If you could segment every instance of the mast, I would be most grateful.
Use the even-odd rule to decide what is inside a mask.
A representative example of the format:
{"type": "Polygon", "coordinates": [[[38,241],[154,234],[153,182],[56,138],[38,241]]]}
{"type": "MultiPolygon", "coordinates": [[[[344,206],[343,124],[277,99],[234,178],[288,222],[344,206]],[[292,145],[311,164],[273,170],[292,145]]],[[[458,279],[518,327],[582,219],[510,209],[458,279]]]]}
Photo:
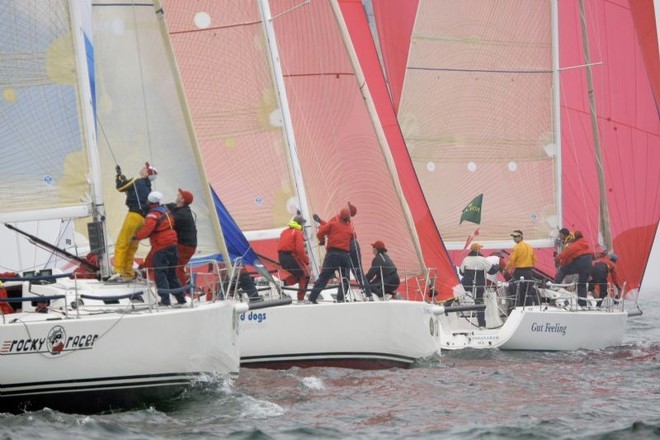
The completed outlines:
{"type": "Polygon", "coordinates": [[[562,194],[563,190],[562,177],[562,155],[561,132],[561,113],[560,90],[559,67],[559,25],[558,0],[551,0],[552,39],[552,91],[553,111],[554,141],[556,148],[555,173],[555,179],[557,183],[556,189],[557,207],[557,217],[559,220],[559,227],[563,227],[563,203],[562,194]]]}
{"type": "Polygon", "coordinates": [[[422,267],[425,277],[428,277],[428,271],[423,256],[416,229],[409,206],[406,202],[386,136],[383,129],[365,77],[350,38],[349,32],[346,25],[337,0],[331,0],[331,4],[336,21],[339,27],[343,42],[350,60],[358,85],[366,104],[369,115],[391,177],[402,209],[409,232],[413,238],[413,244],[421,267],[422,267]]]}
{"type": "Polygon", "coordinates": [[[69,0],[68,4],[70,12],[75,58],[76,74],[78,78],[79,93],[81,101],[79,104],[82,117],[82,136],[87,149],[90,168],[90,182],[92,193],[92,213],[93,223],[88,225],[90,233],[90,245],[96,241],[98,248],[91,250],[98,256],[101,278],[106,277],[110,274],[109,259],[107,248],[107,231],[105,223],[105,212],[100,171],[100,163],[96,138],[96,126],[94,102],[94,98],[91,87],[94,73],[93,66],[88,64],[88,59],[93,63],[94,57],[93,46],[91,42],[92,32],[91,21],[91,1],[69,0]],[[95,241],[92,234],[96,234],[95,241]]]}
{"type": "MultiPolygon", "coordinates": [[[[268,53],[279,104],[281,110],[294,181],[298,198],[300,210],[309,223],[312,224],[311,219],[312,214],[309,207],[306,194],[300,162],[298,158],[297,148],[284,80],[280,60],[274,28],[272,23],[273,19],[269,5],[268,0],[259,0],[259,8],[261,16],[268,47],[268,53]]],[[[310,261],[314,264],[310,264],[314,278],[318,278],[318,261],[311,245],[311,240],[306,239],[305,241],[310,261]]]]}
{"type": "Polygon", "coordinates": [[[603,238],[603,244],[611,251],[613,251],[613,245],[610,227],[610,220],[606,194],[606,186],[604,170],[599,139],[599,131],[596,110],[592,76],[590,55],[588,39],[586,18],[584,6],[584,0],[578,0],[579,6],[583,43],[589,102],[592,130],[596,160],[596,168],[598,179],[599,188],[600,210],[599,228],[603,238]]]}

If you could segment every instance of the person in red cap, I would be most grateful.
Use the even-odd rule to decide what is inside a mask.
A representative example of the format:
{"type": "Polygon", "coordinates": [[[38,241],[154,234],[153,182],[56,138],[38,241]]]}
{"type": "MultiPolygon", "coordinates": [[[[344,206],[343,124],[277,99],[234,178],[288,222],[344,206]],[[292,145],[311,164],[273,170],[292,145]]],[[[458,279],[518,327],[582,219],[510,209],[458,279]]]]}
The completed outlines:
{"type": "Polygon", "coordinates": [[[288,286],[298,283],[297,299],[300,302],[304,300],[307,287],[310,278],[308,269],[309,259],[305,249],[304,240],[303,228],[306,221],[302,215],[296,215],[289,223],[288,228],[281,232],[278,244],[278,260],[283,269],[291,274],[283,280],[285,285],[288,286]]]}
{"type": "Polygon", "coordinates": [[[337,302],[343,302],[345,295],[349,288],[349,284],[348,277],[351,263],[349,254],[351,241],[354,239],[354,232],[350,221],[350,212],[348,208],[343,208],[337,216],[320,226],[317,233],[317,237],[321,245],[325,244],[327,238],[327,252],[322,265],[322,270],[317,279],[309,296],[309,302],[316,304],[321,291],[325,286],[338,269],[341,281],[341,284],[338,289],[337,298],[337,302]]]}
{"type": "Polygon", "coordinates": [[[140,170],[138,178],[129,179],[122,173],[119,165],[116,166],[116,189],[126,195],[126,203],[128,210],[119,233],[115,241],[114,256],[114,274],[110,277],[109,281],[123,281],[135,278],[135,273],[133,267],[133,262],[138,246],[138,242],[131,239],[144,224],[144,219],[149,209],[148,195],[151,191],[151,183],[159,173],[146,161],[144,165],[140,170]]]}
{"type": "Polygon", "coordinates": [[[194,198],[192,193],[186,190],[179,188],[175,202],[165,205],[170,211],[174,219],[174,228],[177,234],[177,241],[178,259],[176,271],[179,282],[184,287],[187,283],[187,278],[185,268],[187,264],[196,251],[197,243],[197,232],[195,218],[190,206],[194,198]]]}
{"type": "Polygon", "coordinates": [[[394,296],[396,290],[400,284],[400,279],[397,271],[397,267],[387,253],[386,247],[383,241],[378,240],[372,244],[374,256],[370,269],[366,274],[366,278],[371,286],[372,291],[382,299],[386,293],[394,296]]]}
{"type": "MultiPolygon", "coordinates": [[[[350,244],[349,257],[350,255],[350,270],[353,272],[355,279],[364,290],[365,294],[368,298],[371,298],[372,294],[370,285],[364,275],[362,265],[361,250],[355,233],[354,237],[350,244]]],[[[349,201],[347,204],[349,213],[351,218],[357,214],[357,208],[349,201]]],[[[322,219],[315,213],[313,217],[321,226],[327,222],[322,219]]],[[[331,220],[335,219],[339,216],[334,216],[331,220]]]]}

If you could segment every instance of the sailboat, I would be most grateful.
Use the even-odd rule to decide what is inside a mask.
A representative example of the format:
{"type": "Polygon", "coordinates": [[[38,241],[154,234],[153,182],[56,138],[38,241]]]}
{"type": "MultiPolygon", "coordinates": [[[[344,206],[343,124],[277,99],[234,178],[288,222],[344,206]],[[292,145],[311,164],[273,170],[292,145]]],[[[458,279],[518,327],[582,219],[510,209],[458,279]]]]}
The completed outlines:
{"type": "MultiPolygon", "coordinates": [[[[595,244],[599,236],[598,188],[590,126],[586,93],[575,92],[584,84],[585,62],[577,59],[582,40],[575,2],[522,2],[413,1],[409,2],[373,2],[381,58],[389,81],[390,111],[396,111],[401,130],[437,226],[457,265],[465,255],[466,244],[473,240],[494,251],[512,246],[509,235],[515,229],[522,229],[541,257],[540,270],[554,276],[551,247],[561,225],[580,231],[595,244]],[[483,200],[480,223],[460,222],[461,212],[473,200],[483,200]]],[[[608,103],[606,115],[599,118],[605,125],[608,143],[603,160],[611,211],[617,215],[612,222],[614,237],[612,251],[625,256],[619,265],[630,297],[635,298],[660,216],[657,197],[658,120],[648,81],[636,88],[628,79],[638,73],[641,79],[647,78],[641,58],[624,62],[620,58],[639,51],[627,10],[607,7],[606,2],[588,2],[597,11],[596,31],[616,27],[617,42],[623,30],[628,37],[619,47],[603,37],[596,46],[609,74],[598,77],[609,84],[606,96],[620,96],[622,107],[608,103]],[[632,101],[644,104],[648,111],[633,111],[632,101]]],[[[539,350],[593,349],[622,343],[627,313],[621,304],[604,310],[591,307],[587,311],[573,306],[571,295],[555,286],[538,289],[545,298],[537,307],[519,307],[507,315],[500,296],[493,293],[486,310],[492,310],[489,328],[479,329],[473,316],[441,318],[442,348],[487,347],[539,350]]],[[[382,72],[372,65],[366,82],[373,88],[382,72]]],[[[358,13],[350,1],[343,1],[345,15],[358,13]]],[[[357,24],[350,29],[354,39],[360,30],[357,24]]],[[[375,57],[360,54],[361,64],[375,57]]]]}
{"type": "MultiPolygon", "coordinates": [[[[241,366],[284,368],[317,365],[375,368],[412,365],[417,359],[438,356],[437,315],[445,310],[440,306],[425,303],[433,280],[427,267],[411,211],[397,179],[393,158],[385,143],[381,125],[371,115],[357,79],[341,18],[332,2],[252,1],[226,1],[164,3],[167,23],[210,182],[219,189],[218,194],[256,251],[275,260],[277,238],[298,209],[309,221],[314,213],[329,219],[350,201],[359,210],[352,221],[363,250],[364,263],[368,264],[368,243],[384,239],[404,281],[400,290],[403,297],[414,301],[365,301],[360,289],[352,288],[347,302],[334,303],[335,288],[325,291],[321,305],[298,303],[241,316],[241,366]]],[[[324,249],[317,245],[311,220],[306,230],[313,272],[317,273],[324,249]]],[[[448,291],[459,282],[454,272],[445,278],[448,291]]],[[[434,252],[445,252],[438,234],[434,252]]]]}
{"type": "MultiPolygon", "coordinates": [[[[133,162],[137,171],[146,158],[159,164],[162,173],[158,188],[167,193],[180,184],[210,198],[210,190],[194,158],[195,146],[181,121],[174,80],[166,60],[162,36],[158,31],[154,7],[131,8],[106,2],[73,1],[45,2],[34,1],[3,3],[0,7],[3,33],[0,39],[0,80],[4,98],[0,103],[4,131],[0,139],[4,170],[0,193],[4,195],[0,220],[18,228],[22,223],[64,218],[77,219],[77,236],[85,236],[85,244],[98,258],[99,272],[96,278],[81,278],[74,274],[50,270],[3,268],[2,287],[8,298],[0,299],[0,412],[23,412],[47,407],[62,411],[85,413],[117,410],[155,404],[180,393],[203,375],[236,376],[240,370],[237,315],[248,310],[245,305],[224,301],[202,303],[189,301],[180,308],[160,307],[153,283],[144,280],[121,285],[104,281],[109,274],[107,248],[118,227],[111,226],[126,213],[120,193],[104,198],[103,187],[110,187],[115,162],[106,160],[97,143],[97,127],[103,127],[109,144],[126,167],[133,162]],[[151,109],[160,110],[161,119],[148,127],[156,132],[163,122],[171,124],[160,133],[174,138],[151,146],[153,156],[138,151],[149,143],[143,139],[119,137],[120,127],[142,124],[125,98],[139,80],[123,81],[124,89],[109,87],[121,72],[130,73],[137,61],[127,48],[138,39],[150,55],[138,61],[145,75],[158,59],[159,83],[138,96],[142,99],[162,98],[151,109]],[[126,44],[126,52],[115,52],[117,44],[126,44]]],[[[211,203],[198,203],[198,225],[202,231],[211,231],[218,222],[211,203]]],[[[219,254],[219,239],[208,239],[201,250],[219,254]]]]}

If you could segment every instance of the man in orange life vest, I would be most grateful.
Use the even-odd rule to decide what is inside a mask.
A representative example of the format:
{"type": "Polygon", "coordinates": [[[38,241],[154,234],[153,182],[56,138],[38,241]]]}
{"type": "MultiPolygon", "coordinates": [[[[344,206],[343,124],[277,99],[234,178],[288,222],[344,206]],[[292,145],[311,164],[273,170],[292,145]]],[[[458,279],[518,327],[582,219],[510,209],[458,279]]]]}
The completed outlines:
{"type": "Polygon", "coordinates": [[[348,208],[344,208],[340,210],[339,216],[320,226],[317,233],[320,245],[324,245],[327,237],[327,252],[322,266],[322,270],[317,279],[309,296],[309,301],[316,304],[321,291],[327,284],[330,278],[334,275],[336,270],[339,270],[341,284],[338,290],[337,297],[337,302],[343,302],[345,294],[349,288],[349,284],[350,258],[349,254],[351,241],[354,239],[354,232],[350,220],[350,212],[348,208]]]}
{"type": "MultiPolygon", "coordinates": [[[[169,293],[161,293],[160,289],[177,289],[182,288],[178,280],[176,270],[178,260],[177,243],[177,235],[174,228],[174,220],[169,210],[161,204],[163,196],[160,192],[153,191],[148,195],[149,210],[143,227],[136,233],[135,240],[141,240],[149,237],[151,246],[152,262],[154,269],[155,282],[162,305],[170,305],[169,293]]],[[[181,291],[173,293],[179,304],[185,303],[185,296],[181,291]]]]}
{"type": "Polygon", "coordinates": [[[283,269],[291,274],[283,280],[286,286],[298,283],[297,298],[299,302],[304,300],[307,287],[310,278],[308,269],[309,261],[305,248],[304,241],[304,236],[302,230],[306,221],[301,215],[296,215],[289,224],[287,229],[283,230],[280,236],[278,247],[278,260],[283,269]]]}
{"type": "Polygon", "coordinates": [[[616,263],[618,259],[617,255],[612,253],[608,255],[607,252],[603,252],[600,257],[594,261],[591,270],[591,279],[589,285],[589,291],[591,291],[594,297],[602,299],[608,295],[608,283],[611,282],[617,290],[615,295],[618,299],[621,291],[621,283],[616,268],[616,263]]]}

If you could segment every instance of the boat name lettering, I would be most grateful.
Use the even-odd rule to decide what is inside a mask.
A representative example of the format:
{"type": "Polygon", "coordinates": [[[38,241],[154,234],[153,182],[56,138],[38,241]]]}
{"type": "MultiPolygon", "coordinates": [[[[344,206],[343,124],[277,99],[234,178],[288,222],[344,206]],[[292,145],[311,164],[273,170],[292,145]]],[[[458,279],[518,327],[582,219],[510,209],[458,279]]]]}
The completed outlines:
{"type": "Polygon", "coordinates": [[[41,338],[31,338],[23,339],[5,340],[0,347],[0,355],[4,355],[26,353],[49,353],[54,355],[58,354],[62,351],[66,351],[80,349],[92,349],[99,336],[98,334],[89,334],[83,335],[71,336],[67,338],[65,343],[61,343],[55,342],[47,337],[41,338]]]}
{"type": "Polygon", "coordinates": [[[93,346],[98,338],[98,334],[87,334],[89,335],[73,336],[69,337],[66,342],[65,349],[70,348],[85,348],[93,346]]]}
{"type": "Polygon", "coordinates": [[[242,321],[255,321],[259,323],[266,320],[267,316],[266,312],[261,313],[249,312],[248,314],[244,313],[240,315],[241,322],[242,321]]]}
{"type": "Polygon", "coordinates": [[[557,333],[561,333],[564,337],[566,335],[567,325],[562,325],[558,323],[539,323],[533,322],[531,325],[531,331],[534,332],[557,333]]]}

